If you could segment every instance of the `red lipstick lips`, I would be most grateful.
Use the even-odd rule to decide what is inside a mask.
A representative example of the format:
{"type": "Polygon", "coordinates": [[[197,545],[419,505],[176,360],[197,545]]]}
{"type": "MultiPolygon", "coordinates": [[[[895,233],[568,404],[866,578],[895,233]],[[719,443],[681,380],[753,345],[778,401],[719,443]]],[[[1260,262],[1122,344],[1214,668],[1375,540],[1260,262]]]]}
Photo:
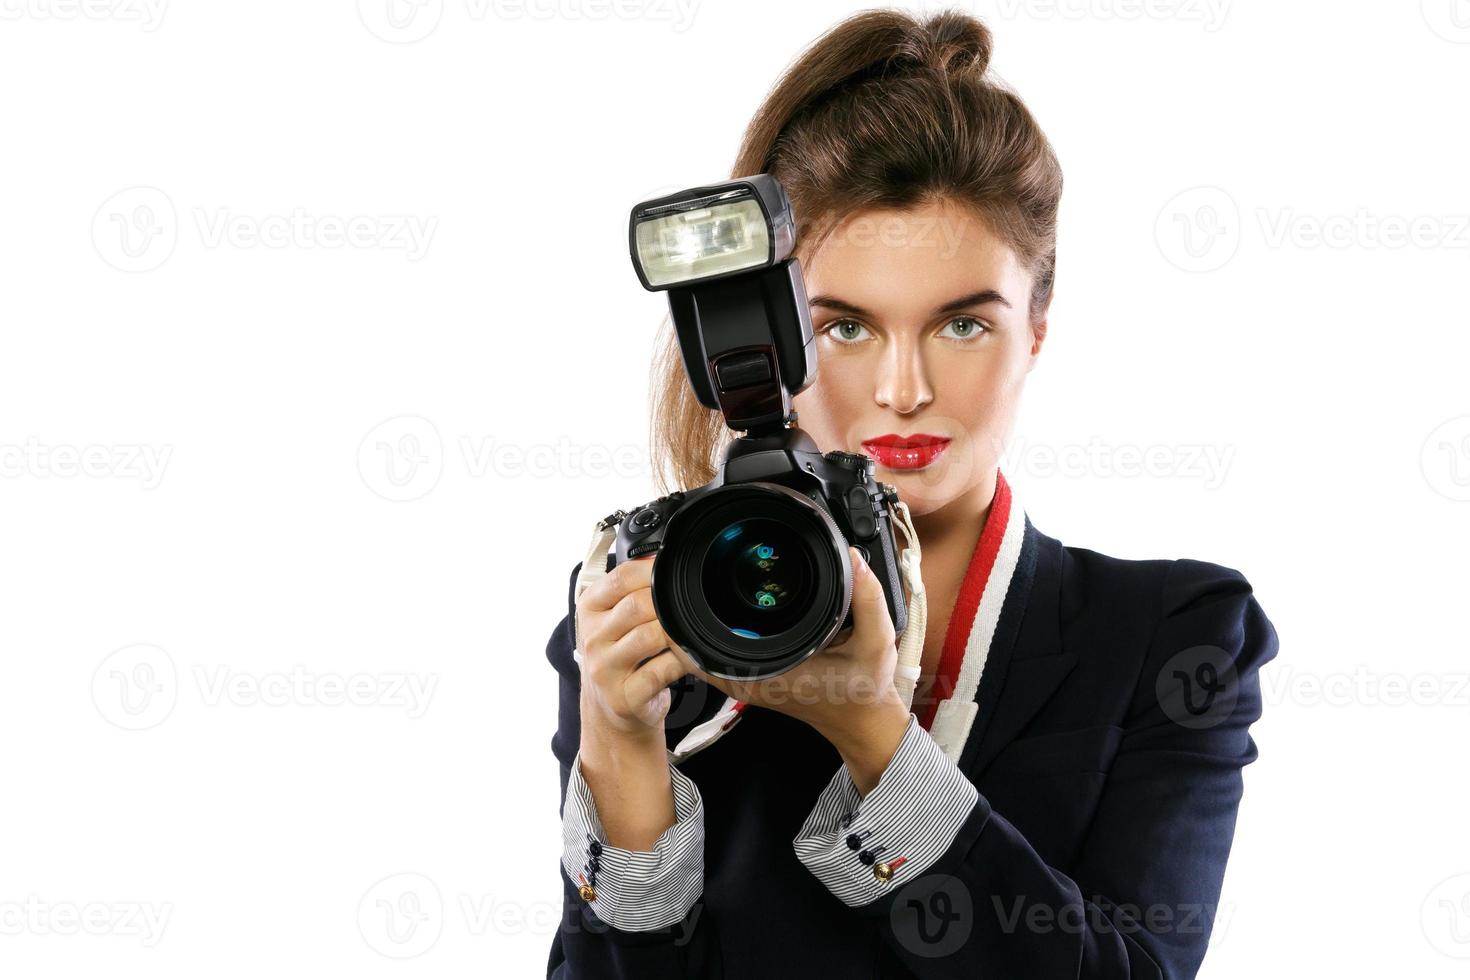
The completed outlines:
{"type": "Polygon", "coordinates": [[[907,436],[888,434],[863,441],[862,449],[880,464],[891,469],[904,470],[917,470],[928,466],[947,449],[951,441],[948,437],[920,433],[907,436]]]}

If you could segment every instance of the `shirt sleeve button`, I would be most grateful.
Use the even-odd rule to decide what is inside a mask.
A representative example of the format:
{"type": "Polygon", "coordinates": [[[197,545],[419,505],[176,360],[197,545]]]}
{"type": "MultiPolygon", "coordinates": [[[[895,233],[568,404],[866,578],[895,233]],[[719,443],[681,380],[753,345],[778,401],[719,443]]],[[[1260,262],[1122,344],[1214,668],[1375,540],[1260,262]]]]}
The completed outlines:
{"type": "Polygon", "coordinates": [[[887,882],[891,880],[898,869],[909,860],[904,856],[897,856],[888,861],[876,863],[873,867],[873,873],[876,879],[883,882],[887,882]]]}

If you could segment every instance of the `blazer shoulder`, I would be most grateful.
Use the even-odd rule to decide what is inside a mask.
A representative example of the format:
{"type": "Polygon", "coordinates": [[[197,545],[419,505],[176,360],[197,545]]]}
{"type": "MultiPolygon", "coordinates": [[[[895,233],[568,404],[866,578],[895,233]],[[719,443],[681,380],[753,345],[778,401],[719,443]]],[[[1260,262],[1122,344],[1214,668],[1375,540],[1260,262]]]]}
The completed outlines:
{"type": "Polygon", "coordinates": [[[1276,647],[1276,634],[1244,572],[1228,565],[1194,558],[1131,559],[1113,556],[1083,547],[1061,546],[1063,619],[1085,619],[1089,612],[1100,612],[1109,624],[1131,623],[1130,632],[1145,627],[1155,642],[1173,646],[1197,636],[1197,642],[1226,645],[1254,659],[1269,660],[1276,647]]]}
{"type": "Polygon", "coordinates": [[[1170,562],[1163,584],[1162,602],[1163,612],[1167,615],[1207,595],[1253,596],[1254,590],[1248,579],[1239,569],[1226,565],[1199,559],[1179,558],[1170,562]]]}
{"type": "Polygon", "coordinates": [[[1054,547],[1059,559],[1061,618],[1066,622],[1085,620],[1093,613],[1104,613],[1108,621],[1134,624],[1151,623],[1157,619],[1160,611],[1159,598],[1173,563],[1171,559],[1135,559],[1118,557],[1083,547],[1063,545],[1058,541],[1054,547]]]}
{"type": "Polygon", "coordinates": [[[1236,567],[1200,559],[1180,558],[1165,562],[1157,598],[1157,609],[1149,659],[1173,658],[1169,662],[1203,657],[1212,660],[1217,671],[1227,670],[1238,675],[1252,674],[1279,652],[1279,639],[1274,625],[1265,613],[1247,576],[1236,567]]]}
{"type": "MultiPolygon", "coordinates": [[[[1071,629],[1090,644],[1098,635],[1108,638],[1097,655],[1129,690],[1122,725],[1141,731],[1202,733],[1217,726],[1224,739],[1261,715],[1258,670],[1277,655],[1280,644],[1274,627],[1258,602],[1251,583],[1239,569],[1220,563],[1191,558],[1124,559],[1083,548],[1062,548],[1064,621],[1070,612],[1076,616],[1071,629]],[[1205,703],[1200,696],[1208,688],[1228,692],[1228,696],[1205,703]],[[1199,716],[1191,709],[1203,706],[1211,713],[1199,716]]],[[[1245,743],[1230,750],[1244,760],[1253,757],[1254,749],[1245,743]]]]}
{"type": "Polygon", "coordinates": [[[1139,602],[1148,602],[1155,618],[1167,617],[1208,594],[1253,595],[1253,589],[1247,577],[1239,570],[1228,565],[1192,558],[1160,558],[1144,559],[1122,558],[1082,547],[1062,545],[1064,583],[1089,594],[1105,591],[1115,593],[1108,597],[1115,605],[1120,599],[1136,609],[1139,602]]]}

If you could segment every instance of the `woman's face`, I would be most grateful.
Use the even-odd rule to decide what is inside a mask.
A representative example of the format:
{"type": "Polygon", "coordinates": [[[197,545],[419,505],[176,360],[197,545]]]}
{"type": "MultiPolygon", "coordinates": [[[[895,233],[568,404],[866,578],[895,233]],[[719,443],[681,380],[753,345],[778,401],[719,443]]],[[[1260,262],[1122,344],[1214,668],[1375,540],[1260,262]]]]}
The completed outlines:
{"type": "Polygon", "coordinates": [[[1032,279],[1012,251],[971,209],[947,201],[908,211],[874,210],[852,215],[802,264],[818,346],[818,380],[794,399],[800,425],[823,451],[841,449],[869,454],[878,461],[875,478],[895,486],[915,516],[931,513],[967,495],[989,499],[990,481],[1008,439],[1025,379],[1041,349],[1027,316],[1032,279]]]}

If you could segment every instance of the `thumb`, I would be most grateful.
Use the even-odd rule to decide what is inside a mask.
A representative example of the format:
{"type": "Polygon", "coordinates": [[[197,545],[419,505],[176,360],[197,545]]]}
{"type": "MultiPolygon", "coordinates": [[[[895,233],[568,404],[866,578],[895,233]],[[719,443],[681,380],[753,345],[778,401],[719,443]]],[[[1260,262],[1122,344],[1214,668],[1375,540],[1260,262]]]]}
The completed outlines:
{"type": "Polygon", "coordinates": [[[879,579],[855,547],[849,546],[848,550],[853,567],[853,588],[852,601],[854,634],[885,644],[892,644],[895,639],[895,631],[887,606],[886,597],[879,579]]]}

